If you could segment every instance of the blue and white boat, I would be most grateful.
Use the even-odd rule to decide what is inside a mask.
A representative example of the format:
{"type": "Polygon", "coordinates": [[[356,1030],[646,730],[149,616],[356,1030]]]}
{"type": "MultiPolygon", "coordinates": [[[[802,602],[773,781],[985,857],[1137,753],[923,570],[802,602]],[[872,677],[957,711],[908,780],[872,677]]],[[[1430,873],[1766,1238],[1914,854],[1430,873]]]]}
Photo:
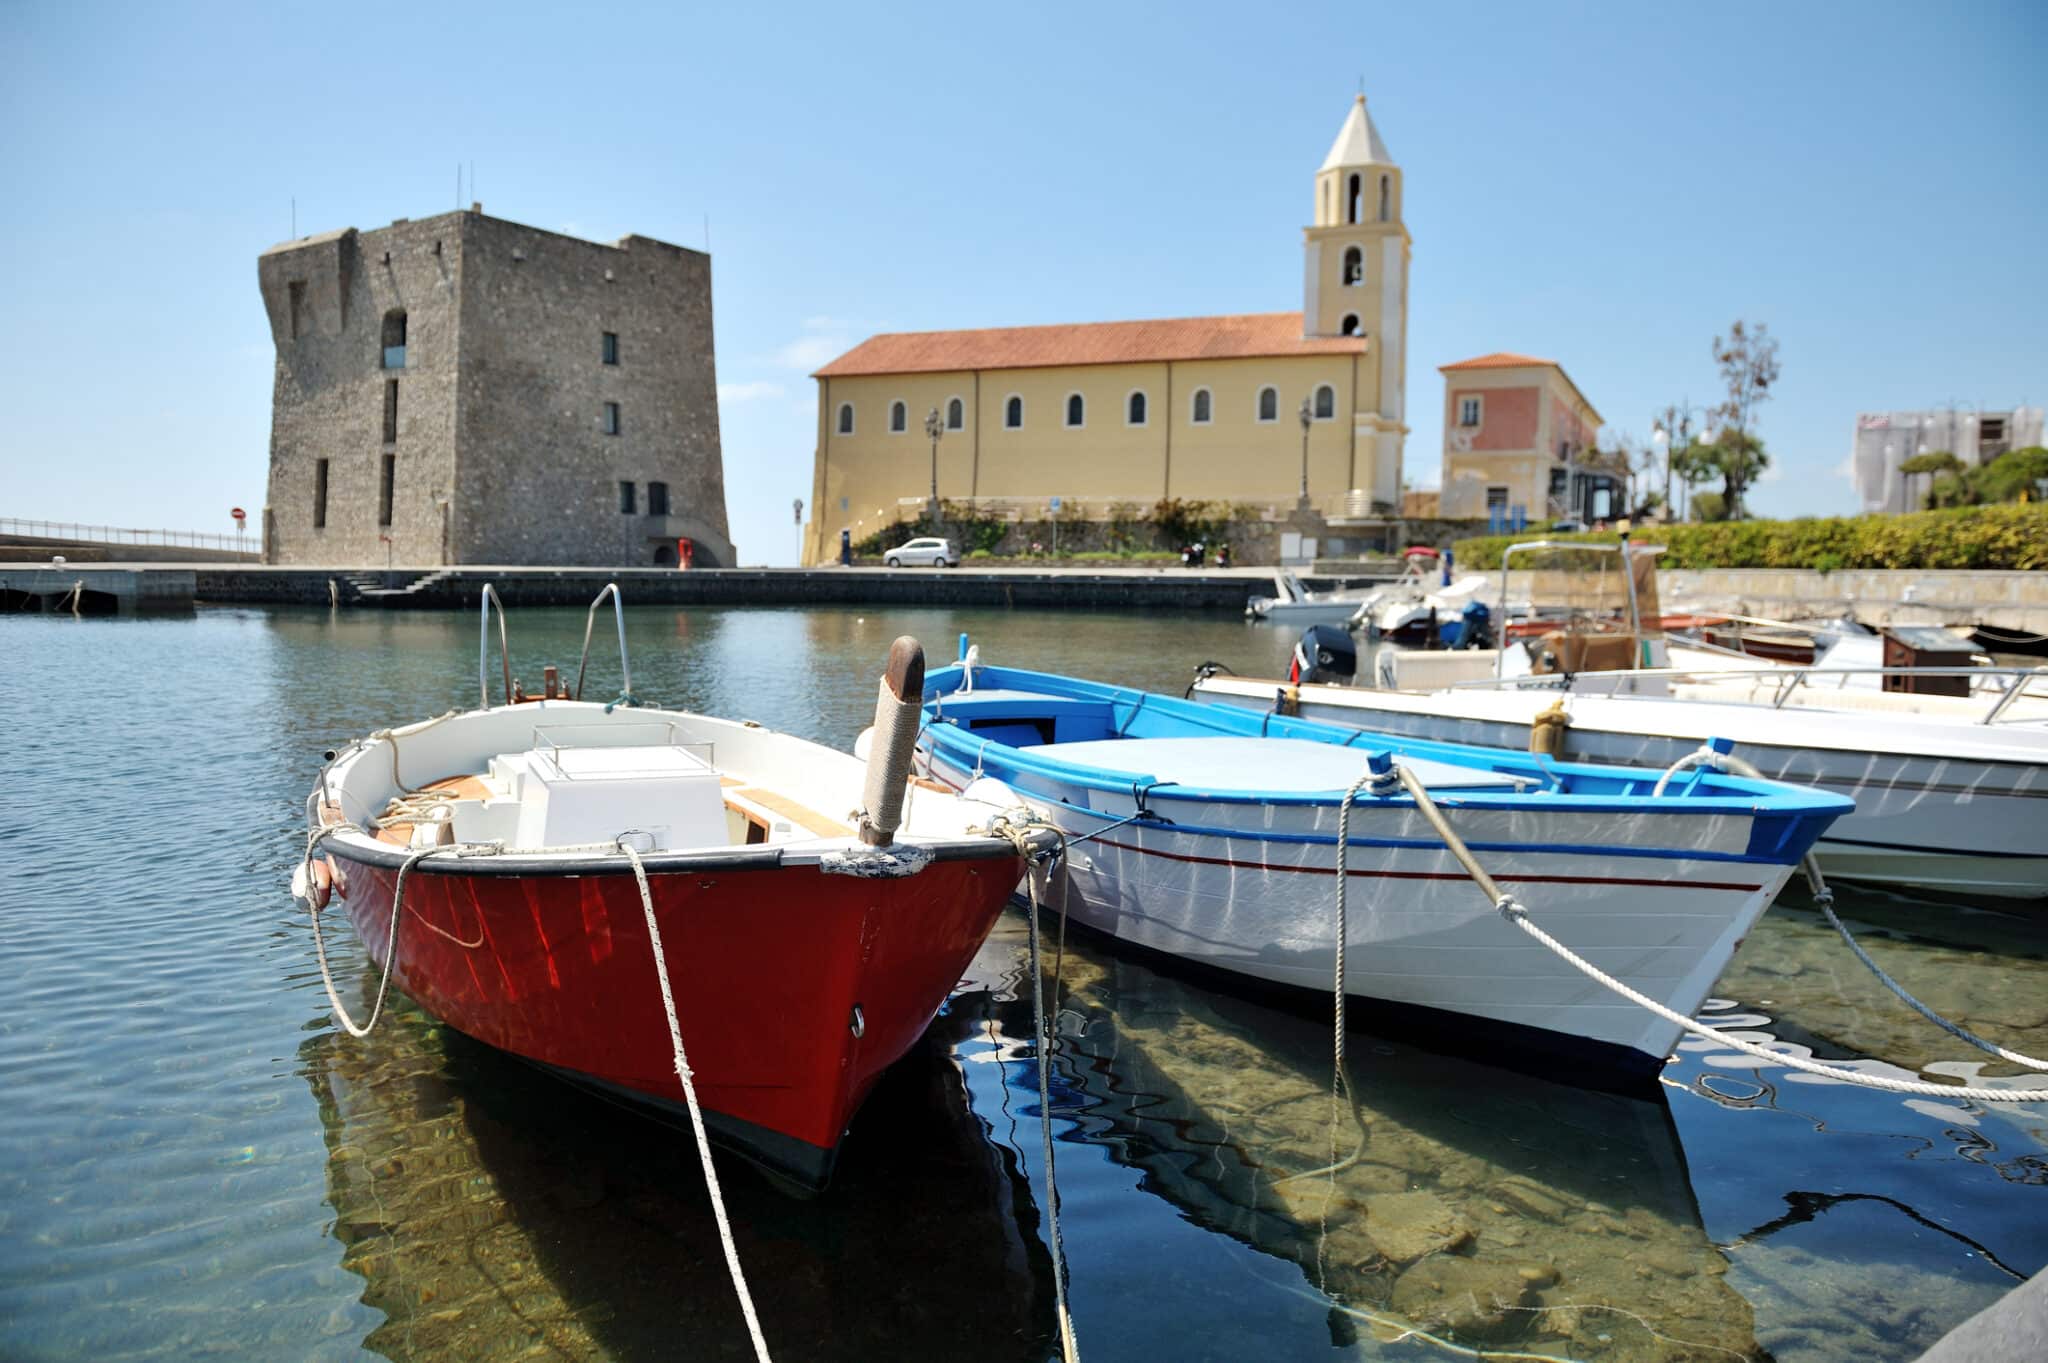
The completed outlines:
{"type": "MultiPolygon", "coordinates": [[[[1334,898],[1340,805],[1373,753],[1409,769],[1497,881],[1527,905],[1533,920],[1598,967],[1682,1014],[1694,1013],[1734,951],[1821,833],[1854,804],[1838,795],[1692,768],[1653,795],[1659,774],[1380,734],[1011,668],[960,664],[927,675],[920,773],[984,800],[1018,802],[1068,834],[1071,917],[1123,941],[1263,983],[1329,992],[1335,966],[1334,898]]],[[[1633,1071],[1653,1067],[1671,1053],[1679,1028],[1613,995],[1531,940],[1490,907],[1407,793],[1358,791],[1347,822],[1347,997],[1456,1015],[1549,1053],[1581,1052],[1633,1071]]]]}

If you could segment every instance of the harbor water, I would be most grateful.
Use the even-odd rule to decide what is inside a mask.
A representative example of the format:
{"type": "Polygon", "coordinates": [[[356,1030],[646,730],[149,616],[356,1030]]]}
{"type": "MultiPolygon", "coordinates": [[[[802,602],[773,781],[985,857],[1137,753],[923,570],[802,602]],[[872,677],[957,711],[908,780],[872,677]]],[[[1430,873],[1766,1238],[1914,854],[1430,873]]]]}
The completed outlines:
{"type": "MultiPolygon", "coordinates": [[[[328,1015],[307,923],[285,888],[304,839],[303,798],[327,748],[351,736],[477,702],[475,616],[463,613],[208,609],[180,619],[0,618],[0,652],[18,692],[0,759],[0,1359],[646,1359],[750,1357],[689,1139],[447,1031],[399,997],[367,1040],[348,1038],[328,1015]]],[[[1529,1357],[1630,1360],[1909,1358],[2048,1262],[2048,1103],[1996,1109],[1858,1090],[1689,1040],[1656,1083],[1622,1095],[1433,1053],[1396,1027],[1350,1038],[1358,1110],[1333,1100],[1329,1022],[1218,992],[1078,936],[1060,958],[1053,1108],[1063,1240],[1082,1357],[1097,1360],[1529,1357]]],[[[1011,912],[918,1049],[888,1076],[855,1122],[831,1190],[797,1202],[722,1159],[739,1248],[778,1359],[1041,1360],[1056,1350],[1024,918],[1011,912]]],[[[892,637],[914,632],[941,661],[966,629],[988,660],[1179,692],[1203,659],[1270,676],[1283,670],[1289,636],[1228,617],[996,611],[640,608],[627,612],[636,693],[846,746],[872,715],[875,676],[892,637]]],[[[2018,1073],[1937,1032],[1884,993],[1801,896],[1790,892],[1744,944],[1702,1017],[1816,1055],[1963,1079],[2018,1073]]],[[[2018,1050],[2048,1055],[2048,913],[1841,887],[1841,907],[1880,964],[1935,1008],[2018,1050]]],[[[575,669],[583,612],[524,609],[510,618],[514,673],[536,687],[543,662],[575,669]]],[[[351,1005],[376,983],[359,946],[337,930],[334,959],[351,1005]]],[[[617,690],[617,660],[599,652],[591,692],[617,690]]]]}

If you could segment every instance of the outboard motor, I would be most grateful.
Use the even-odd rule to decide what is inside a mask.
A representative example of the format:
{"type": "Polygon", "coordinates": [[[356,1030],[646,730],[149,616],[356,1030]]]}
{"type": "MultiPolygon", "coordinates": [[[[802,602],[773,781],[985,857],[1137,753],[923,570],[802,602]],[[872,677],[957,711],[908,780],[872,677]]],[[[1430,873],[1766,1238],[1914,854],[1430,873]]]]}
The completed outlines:
{"type": "Polygon", "coordinates": [[[1349,632],[1340,625],[1316,624],[1306,628],[1294,649],[1289,681],[1296,683],[1325,684],[1348,684],[1355,676],[1357,656],[1355,642],[1349,632]]]}
{"type": "Polygon", "coordinates": [[[1483,602],[1475,600],[1467,603],[1456,621],[1447,623],[1442,627],[1445,645],[1453,649],[1484,649],[1492,646],[1490,610],[1483,602]]]}

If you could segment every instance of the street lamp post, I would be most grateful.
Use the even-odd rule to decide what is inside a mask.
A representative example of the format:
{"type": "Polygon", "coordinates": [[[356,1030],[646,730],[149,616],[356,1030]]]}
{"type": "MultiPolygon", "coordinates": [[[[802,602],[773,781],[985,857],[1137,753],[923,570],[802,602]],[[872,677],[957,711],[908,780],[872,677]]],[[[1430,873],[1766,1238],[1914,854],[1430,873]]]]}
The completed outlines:
{"type": "Polygon", "coordinates": [[[939,512],[939,498],[937,482],[937,448],[943,432],[943,426],[938,408],[934,406],[929,412],[924,423],[925,430],[930,440],[931,458],[931,472],[928,511],[935,523],[939,512]]]}
{"type": "Polygon", "coordinates": [[[1302,432],[1302,451],[1299,496],[1300,510],[1307,511],[1310,507],[1308,475],[1309,437],[1313,416],[1310,399],[1304,397],[1298,414],[1302,432]]]}
{"type": "Polygon", "coordinates": [[[1664,447],[1664,501],[1667,517],[1676,519],[1672,493],[1673,460],[1690,449],[1693,444],[1693,421],[1695,414],[1705,417],[1711,415],[1711,409],[1697,407],[1688,401],[1669,406],[1653,421],[1653,443],[1664,447]]]}

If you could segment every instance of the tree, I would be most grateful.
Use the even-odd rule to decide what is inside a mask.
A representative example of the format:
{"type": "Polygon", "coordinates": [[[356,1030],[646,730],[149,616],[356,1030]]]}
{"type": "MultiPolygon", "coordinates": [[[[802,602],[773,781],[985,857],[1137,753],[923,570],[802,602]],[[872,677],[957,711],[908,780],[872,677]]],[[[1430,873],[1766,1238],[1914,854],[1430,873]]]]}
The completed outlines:
{"type": "Polygon", "coordinates": [[[1708,517],[1700,503],[1700,497],[1708,495],[1716,496],[1716,506],[1720,505],[1719,494],[1701,494],[1694,491],[1698,485],[1711,481],[1720,474],[1718,468],[1710,457],[1713,446],[1696,442],[1671,451],[1671,473],[1686,486],[1693,519],[1720,519],[1720,513],[1708,517]]]}
{"type": "Polygon", "coordinates": [[[1716,336],[1713,346],[1713,357],[1720,370],[1728,398],[1717,408],[1726,425],[1745,431],[1751,430],[1754,409],[1769,397],[1780,375],[1778,344],[1769,334],[1766,324],[1758,323],[1752,328],[1738,318],[1732,325],[1727,337],[1716,336]]]}
{"type": "MultiPolygon", "coordinates": [[[[1965,470],[1963,464],[1953,452],[1943,450],[1920,454],[1903,461],[1900,467],[1901,474],[1909,478],[1922,474],[1935,475],[1953,475],[1952,481],[1958,481],[1965,470]]],[[[1933,486],[1937,479],[1930,478],[1929,491],[1923,501],[1926,506],[1933,506],[1933,486]]]]}
{"type": "Polygon", "coordinates": [[[1695,447],[1698,457],[1705,466],[1707,477],[1719,476],[1723,483],[1722,504],[1726,519],[1741,519],[1744,514],[1743,494],[1769,466],[1769,457],[1761,440],[1740,427],[1731,426],[1721,431],[1713,443],[1695,447]]]}
{"type": "Polygon", "coordinates": [[[1966,473],[1975,501],[1986,503],[2019,501],[2039,497],[2035,483],[2048,478],[2048,447],[2030,446],[2010,451],[1981,466],[1966,473]]]}

